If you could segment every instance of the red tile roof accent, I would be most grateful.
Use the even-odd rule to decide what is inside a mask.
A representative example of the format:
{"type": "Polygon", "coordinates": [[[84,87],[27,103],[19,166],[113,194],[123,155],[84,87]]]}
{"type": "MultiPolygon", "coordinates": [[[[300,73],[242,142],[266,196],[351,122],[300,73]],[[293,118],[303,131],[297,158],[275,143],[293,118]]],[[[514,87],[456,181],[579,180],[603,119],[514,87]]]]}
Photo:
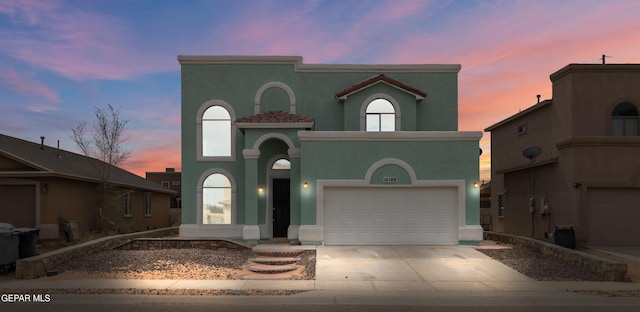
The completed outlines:
{"type": "Polygon", "coordinates": [[[310,123],[314,122],[314,119],[309,117],[293,114],[281,111],[271,111],[249,116],[248,116],[237,119],[235,123],[310,123]]]}
{"type": "Polygon", "coordinates": [[[353,92],[361,89],[378,82],[383,81],[387,83],[402,89],[409,92],[425,97],[427,96],[427,93],[414,87],[384,75],[385,74],[379,74],[363,81],[359,83],[345,89],[337,92],[335,96],[339,98],[353,92]]]}

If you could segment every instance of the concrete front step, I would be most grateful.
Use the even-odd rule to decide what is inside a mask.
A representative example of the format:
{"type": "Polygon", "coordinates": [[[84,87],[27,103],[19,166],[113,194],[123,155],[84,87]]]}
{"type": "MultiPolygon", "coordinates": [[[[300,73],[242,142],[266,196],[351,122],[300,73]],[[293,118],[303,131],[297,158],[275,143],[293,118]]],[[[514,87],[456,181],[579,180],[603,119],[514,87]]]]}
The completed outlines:
{"type": "Polygon", "coordinates": [[[293,271],[301,267],[300,266],[291,264],[283,265],[274,265],[258,264],[254,264],[246,267],[246,269],[252,272],[259,273],[268,274],[272,274],[283,273],[293,271]]]}
{"type": "Polygon", "coordinates": [[[236,279],[241,280],[295,280],[296,278],[294,275],[282,273],[277,273],[279,274],[251,274],[241,275],[236,278],[236,279]]]}
{"type": "Polygon", "coordinates": [[[305,250],[295,249],[296,250],[288,249],[253,249],[253,253],[257,256],[274,257],[297,257],[301,255],[304,251],[305,250]]]}
{"type": "Polygon", "coordinates": [[[302,259],[299,257],[277,257],[263,256],[259,256],[259,257],[248,259],[251,261],[259,264],[278,265],[293,264],[302,259]]]}

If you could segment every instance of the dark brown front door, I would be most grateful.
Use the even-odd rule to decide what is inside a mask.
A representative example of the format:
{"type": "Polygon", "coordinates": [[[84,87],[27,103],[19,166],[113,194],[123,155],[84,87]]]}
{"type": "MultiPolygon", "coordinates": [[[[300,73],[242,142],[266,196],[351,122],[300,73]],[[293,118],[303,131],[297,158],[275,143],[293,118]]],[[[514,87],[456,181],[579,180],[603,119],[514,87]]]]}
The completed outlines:
{"type": "Polygon", "coordinates": [[[273,237],[287,237],[287,233],[290,222],[290,179],[273,179],[273,237]]]}

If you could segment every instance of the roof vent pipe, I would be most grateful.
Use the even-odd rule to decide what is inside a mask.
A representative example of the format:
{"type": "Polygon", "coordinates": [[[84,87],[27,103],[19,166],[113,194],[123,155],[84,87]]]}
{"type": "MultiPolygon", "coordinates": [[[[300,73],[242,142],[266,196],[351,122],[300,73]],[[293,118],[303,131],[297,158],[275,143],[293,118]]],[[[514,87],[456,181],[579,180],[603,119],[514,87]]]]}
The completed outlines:
{"type": "Polygon", "coordinates": [[[60,140],[57,140],[57,158],[62,158],[60,154],[60,140]]]}
{"type": "Polygon", "coordinates": [[[43,150],[44,150],[44,141],[45,137],[43,136],[39,137],[41,138],[41,145],[40,149],[43,150]]]}
{"type": "Polygon", "coordinates": [[[541,95],[539,94],[535,96],[537,97],[537,103],[539,104],[540,103],[540,99],[541,95]]]}

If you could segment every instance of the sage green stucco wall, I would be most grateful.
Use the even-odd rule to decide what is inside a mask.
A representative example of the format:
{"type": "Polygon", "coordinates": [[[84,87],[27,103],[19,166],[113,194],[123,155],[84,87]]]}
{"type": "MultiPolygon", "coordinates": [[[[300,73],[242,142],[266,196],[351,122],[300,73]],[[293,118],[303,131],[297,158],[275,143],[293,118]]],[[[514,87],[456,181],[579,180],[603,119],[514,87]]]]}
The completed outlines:
{"type": "MultiPolygon", "coordinates": [[[[473,188],[473,183],[478,181],[479,175],[479,168],[478,141],[406,141],[402,142],[352,141],[341,142],[335,141],[302,141],[302,177],[302,181],[315,181],[319,179],[344,179],[363,180],[369,168],[377,161],[387,158],[394,158],[406,162],[415,172],[417,180],[443,180],[460,179],[466,181],[466,224],[475,225],[479,224],[479,190],[473,188]]],[[[309,189],[305,190],[305,195],[302,199],[302,224],[316,224],[315,196],[316,186],[312,185],[309,189]]],[[[371,184],[380,185],[383,174],[397,172],[404,169],[394,165],[387,165],[378,169],[372,176],[371,184]]],[[[407,184],[408,175],[399,173],[396,185],[407,184]]]]}
{"type": "MultiPolygon", "coordinates": [[[[300,129],[261,129],[266,132],[236,130],[235,161],[197,161],[196,113],[204,103],[214,100],[224,101],[233,107],[233,114],[237,119],[255,114],[255,97],[260,88],[270,82],[280,82],[289,87],[295,95],[295,114],[315,118],[314,131],[330,131],[359,130],[360,107],[365,98],[374,93],[386,93],[392,96],[400,103],[402,119],[401,126],[403,131],[457,131],[457,71],[433,71],[426,72],[403,70],[313,70],[308,68],[296,71],[294,63],[250,63],[216,62],[208,64],[197,64],[185,63],[181,64],[182,100],[181,111],[182,137],[182,223],[195,225],[197,218],[197,182],[208,169],[217,168],[226,170],[235,180],[237,189],[236,220],[237,224],[244,224],[247,213],[245,206],[246,197],[256,189],[247,189],[245,162],[242,151],[251,148],[246,142],[254,142],[262,133],[271,132],[289,133],[300,129]],[[345,102],[338,101],[335,96],[337,92],[381,73],[428,93],[427,98],[416,104],[415,97],[399,89],[381,83],[348,96],[345,102]]],[[[391,142],[377,145],[360,142],[331,143],[326,145],[308,142],[299,169],[309,177],[316,176],[320,178],[332,172],[342,173],[344,177],[362,178],[373,158],[397,157],[419,167],[428,161],[412,153],[417,149],[426,151],[443,147],[435,143],[427,146],[415,146],[409,141],[396,146],[391,142]],[[322,167],[314,167],[338,159],[342,160],[342,165],[331,165],[329,172],[322,172],[322,167]],[[361,159],[367,159],[366,168],[361,159]],[[348,165],[343,160],[351,159],[348,165]],[[392,150],[400,154],[389,154],[392,150]],[[368,150],[359,149],[354,146],[359,146],[368,150]]],[[[289,111],[289,97],[282,89],[272,88],[265,91],[260,101],[260,112],[275,110],[289,111]]],[[[420,179],[458,176],[455,172],[463,172],[459,165],[442,165],[416,170],[420,179]]],[[[273,151],[260,148],[266,153],[259,159],[257,176],[260,184],[265,182],[265,162],[273,151]]],[[[456,158],[427,152],[427,160],[457,163],[456,158]]],[[[264,222],[264,199],[258,198],[259,213],[258,222],[264,222]]],[[[306,178],[292,177],[292,197],[300,191],[294,187],[306,178]]],[[[468,169],[475,166],[470,172],[477,172],[477,142],[473,162],[468,169]]],[[[301,218],[298,213],[292,201],[292,218],[301,218]]],[[[454,147],[466,154],[471,148],[454,147]]],[[[313,219],[302,219],[303,224],[310,224],[313,219]]],[[[281,147],[273,147],[280,152],[281,147]]]]}

